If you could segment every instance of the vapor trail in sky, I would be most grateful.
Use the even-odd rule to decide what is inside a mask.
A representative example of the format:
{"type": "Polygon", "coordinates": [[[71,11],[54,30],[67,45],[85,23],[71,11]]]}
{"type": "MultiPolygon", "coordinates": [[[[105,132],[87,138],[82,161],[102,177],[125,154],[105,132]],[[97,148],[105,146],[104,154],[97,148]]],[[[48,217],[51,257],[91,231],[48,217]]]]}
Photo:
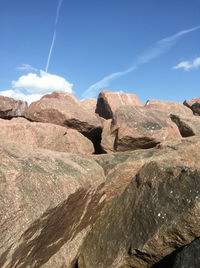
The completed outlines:
{"type": "Polygon", "coordinates": [[[178,40],[181,37],[191,32],[193,32],[200,29],[200,25],[197,26],[189,29],[188,29],[180,31],[179,32],[175,34],[160,40],[155,43],[151,48],[147,50],[136,59],[136,61],[135,65],[128,69],[124,71],[112,73],[89,87],[83,94],[83,98],[95,97],[94,96],[97,91],[106,87],[110,84],[110,82],[117,78],[127,74],[133,71],[140,65],[147,63],[168,51],[178,40]]]}
{"type": "Polygon", "coordinates": [[[58,22],[60,11],[62,4],[63,0],[60,0],[57,7],[55,22],[54,27],[54,31],[52,40],[49,52],[46,66],[45,71],[48,72],[49,65],[51,58],[52,53],[56,38],[56,27],[58,22]]]}

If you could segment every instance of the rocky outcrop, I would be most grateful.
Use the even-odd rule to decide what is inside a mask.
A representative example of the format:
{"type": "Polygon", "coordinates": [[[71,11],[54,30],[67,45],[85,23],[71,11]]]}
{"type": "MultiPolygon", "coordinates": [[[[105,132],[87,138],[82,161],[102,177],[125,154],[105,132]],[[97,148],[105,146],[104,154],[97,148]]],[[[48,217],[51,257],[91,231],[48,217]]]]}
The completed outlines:
{"type": "Polygon", "coordinates": [[[200,115],[200,98],[195,98],[191,100],[185,100],[183,104],[191,109],[195,115],[200,115]]]}
{"type": "Polygon", "coordinates": [[[93,154],[94,150],[92,142],[77,131],[73,129],[69,129],[54,124],[46,123],[30,122],[23,118],[15,118],[11,120],[6,120],[0,119],[0,137],[6,139],[17,142],[22,144],[26,144],[31,145],[35,147],[39,147],[55,151],[66,152],[81,154],[93,154]]]}
{"type": "Polygon", "coordinates": [[[97,161],[104,169],[106,176],[106,202],[101,214],[95,223],[91,231],[87,236],[81,248],[80,254],[78,262],[78,267],[85,268],[100,267],[98,268],[114,267],[112,268],[127,267],[141,268],[150,267],[179,248],[192,242],[195,238],[200,236],[200,223],[198,219],[200,215],[200,190],[199,186],[200,176],[200,170],[198,169],[200,161],[200,155],[198,151],[200,144],[199,138],[189,139],[178,145],[158,152],[154,149],[146,151],[108,155],[98,157],[97,161]]]}
{"type": "Polygon", "coordinates": [[[46,95],[38,101],[32,103],[28,109],[26,114],[26,118],[33,121],[49,123],[60,125],[69,128],[75,129],[91,140],[95,146],[95,150],[98,151],[100,144],[100,139],[102,130],[102,126],[101,121],[94,115],[96,114],[91,113],[85,108],[81,104],[74,96],[68,93],[62,92],[54,92],[54,93],[46,95]]]}
{"type": "Polygon", "coordinates": [[[200,136],[200,117],[191,115],[173,114],[170,115],[170,116],[173,122],[177,125],[182,136],[183,137],[187,137],[196,135],[200,136]]]}
{"type": "Polygon", "coordinates": [[[183,105],[171,106],[166,109],[150,109],[141,105],[121,105],[112,112],[112,119],[99,121],[91,105],[80,102],[68,93],[54,92],[31,105],[27,113],[28,121],[23,118],[15,118],[10,120],[0,119],[0,233],[0,268],[50,267],[57,268],[151,268],[178,268],[199,264],[192,260],[192,255],[199,259],[200,217],[200,134],[199,116],[195,116],[190,109],[183,105]],[[104,154],[92,154],[91,143],[82,133],[92,140],[92,136],[103,125],[102,140],[100,135],[96,137],[104,154]],[[184,113],[188,108],[190,113],[184,113]]]}
{"type": "Polygon", "coordinates": [[[152,110],[152,112],[144,107],[132,106],[122,106],[115,112],[113,120],[110,127],[108,126],[104,128],[102,136],[102,144],[103,148],[107,151],[127,151],[139,149],[146,149],[154,147],[162,142],[169,140],[176,139],[180,139],[181,136],[177,127],[164,113],[157,111],[152,110]],[[113,139],[113,135],[115,138],[114,143],[112,143],[113,139]],[[110,136],[108,133],[110,128],[110,136]]]}
{"type": "Polygon", "coordinates": [[[98,97],[96,109],[96,113],[100,116],[106,119],[112,119],[115,112],[120,106],[124,105],[143,106],[144,106],[139,99],[135,94],[130,94],[119,92],[113,92],[104,90],[104,91],[101,92],[98,97]]]}
{"type": "Polygon", "coordinates": [[[176,102],[172,101],[168,101],[154,100],[148,100],[145,105],[145,106],[147,109],[160,111],[169,114],[179,114],[192,115],[192,113],[191,109],[190,109],[181,103],[176,102]]]}
{"type": "Polygon", "coordinates": [[[24,117],[28,106],[27,102],[26,102],[19,100],[15,100],[15,99],[3,96],[0,96],[0,118],[9,119],[13,118],[14,117],[24,117]]]}
{"type": "Polygon", "coordinates": [[[91,114],[95,114],[96,107],[97,101],[97,100],[93,98],[88,98],[90,99],[86,99],[79,102],[82,104],[83,108],[84,106],[91,114]]]}
{"type": "Polygon", "coordinates": [[[102,169],[94,160],[83,158],[77,155],[73,155],[34,148],[29,146],[10,142],[5,140],[0,140],[0,152],[1,156],[0,173],[0,186],[1,190],[0,207],[0,239],[1,243],[0,254],[0,267],[4,268],[17,267],[51,267],[74,267],[78,252],[85,236],[98,216],[103,206],[104,194],[103,186],[104,184],[104,174],[102,169]]]}

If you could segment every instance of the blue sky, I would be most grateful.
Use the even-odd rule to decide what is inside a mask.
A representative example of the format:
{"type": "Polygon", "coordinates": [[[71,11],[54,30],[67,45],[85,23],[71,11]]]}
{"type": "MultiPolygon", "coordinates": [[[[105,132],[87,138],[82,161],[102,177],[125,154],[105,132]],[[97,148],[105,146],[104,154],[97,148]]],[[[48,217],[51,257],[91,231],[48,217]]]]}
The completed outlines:
{"type": "Polygon", "coordinates": [[[0,32],[1,38],[0,61],[0,93],[12,97],[26,99],[30,102],[39,98],[45,94],[57,90],[62,90],[73,93],[78,99],[97,97],[99,92],[104,89],[115,91],[122,91],[136,94],[144,104],[149,99],[159,99],[183,102],[186,99],[190,99],[199,96],[200,76],[200,0],[171,0],[165,1],[157,0],[81,0],[0,0],[0,32]]]}

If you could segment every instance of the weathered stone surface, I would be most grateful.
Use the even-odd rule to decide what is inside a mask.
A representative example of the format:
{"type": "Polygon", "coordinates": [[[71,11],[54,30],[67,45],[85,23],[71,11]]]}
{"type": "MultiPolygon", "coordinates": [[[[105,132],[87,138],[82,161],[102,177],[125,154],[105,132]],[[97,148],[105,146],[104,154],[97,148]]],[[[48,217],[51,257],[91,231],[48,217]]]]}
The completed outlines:
{"type": "Polygon", "coordinates": [[[25,116],[26,111],[28,107],[28,106],[27,102],[19,100],[15,100],[15,99],[3,96],[0,96],[0,118],[11,119],[9,118],[17,117],[21,117],[25,116]]]}
{"type": "Polygon", "coordinates": [[[192,98],[194,99],[188,100],[186,99],[183,104],[191,109],[192,105],[195,103],[200,101],[200,98],[198,97],[196,98],[192,98]]]}
{"type": "Polygon", "coordinates": [[[112,119],[110,119],[105,121],[103,127],[102,136],[101,145],[104,151],[108,153],[110,152],[114,152],[115,151],[114,147],[116,136],[116,132],[112,132],[112,119]]]}
{"type": "Polygon", "coordinates": [[[199,168],[200,160],[200,140],[194,137],[182,141],[179,145],[159,151],[154,149],[147,151],[137,151],[130,153],[118,153],[96,157],[97,161],[104,169],[106,176],[106,202],[100,217],[96,221],[92,229],[88,234],[81,248],[78,263],[78,267],[83,268],[91,268],[95,267],[104,268],[117,268],[127,267],[141,268],[150,267],[177,249],[192,242],[196,237],[200,236],[200,224],[199,220],[200,214],[200,172],[199,168]]]}
{"type": "Polygon", "coordinates": [[[119,92],[113,92],[104,90],[104,91],[101,92],[98,97],[96,109],[96,113],[100,116],[106,119],[112,119],[115,112],[121,105],[127,105],[140,106],[144,106],[139,99],[135,94],[130,94],[119,92]]]}
{"type": "Polygon", "coordinates": [[[0,267],[4,268],[17,267],[74,267],[79,249],[86,234],[90,229],[100,212],[104,203],[104,193],[103,189],[104,181],[104,176],[102,168],[93,160],[70,154],[40,149],[4,140],[0,140],[0,187],[1,191],[0,206],[0,267]]]}
{"type": "Polygon", "coordinates": [[[91,113],[86,109],[81,104],[74,96],[68,93],[62,92],[56,92],[43,96],[40,100],[32,103],[28,109],[26,115],[27,118],[33,121],[51,123],[75,129],[90,139],[94,144],[94,145],[98,143],[100,138],[102,129],[102,125],[99,119],[95,115],[91,113]]]}
{"type": "Polygon", "coordinates": [[[191,268],[195,268],[200,267],[200,239],[198,238],[189,245],[185,246],[181,251],[176,254],[172,268],[186,268],[190,267],[191,268]]]}
{"type": "Polygon", "coordinates": [[[90,112],[94,114],[96,109],[97,99],[93,98],[88,98],[90,99],[86,99],[79,102],[90,112]]]}
{"type": "Polygon", "coordinates": [[[0,119],[0,137],[24,144],[28,144],[34,146],[56,151],[65,152],[84,154],[91,154],[94,152],[94,148],[92,142],[77,131],[73,129],[69,129],[56,125],[48,123],[30,122],[23,118],[14,118],[11,120],[6,120],[0,119]]]}
{"type": "Polygon", "coordinates": [[[177,125],[182,136],[183,137],[187,137],[196,135],[200,135],[200,117],[192,115],[173,114],[172,115],[171,113],[170,117],[172,120],[177,125]]]}
{"type": "Polygon", "coordinates": [[[156,110],[161,111],[168,114],[185,114],[192,115],[192,113],[191,109],[190,109],[181,103],[176,102],[172,101],[168,101],[154,100],[148,100],[145,105],[146,108],[152,110],[156,110]]]}
{"type": "Polygon", "coordinates": [[[176,139],[180,139],[181,137],[180,133],[177,126],[170,120],[166,114],[159,111],[149,110],[144,107],[125,106],[121,106],[115,113],[112,124],[111,131],[111,136],[116,132],[116,137],[114,145],[114,149],[117,151],[124,151],[140,149],[146,149],[154,147],[164,141],[176,139]]]}

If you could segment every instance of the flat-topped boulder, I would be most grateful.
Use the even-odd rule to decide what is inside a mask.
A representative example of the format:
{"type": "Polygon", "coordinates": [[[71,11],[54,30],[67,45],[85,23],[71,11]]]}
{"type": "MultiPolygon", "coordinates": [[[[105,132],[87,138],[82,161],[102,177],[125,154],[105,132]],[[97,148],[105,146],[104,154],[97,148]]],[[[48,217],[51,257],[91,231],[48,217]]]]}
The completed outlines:
{"type": "Polygon", "coordinates": [[[13,118],[12,120],[8,120],[0,119],[0,137],[6,139],[23,144],[27,144],[35,147],[39,147],[55,151],[66,152],[80,154],[93,154],[94,150],[92,142],[76,130],[72,129],[68,129],[64,127],[58,125],[47,123],[31,122],[23,118],[13,118]]]}
{"type": "Polygon", "coordinates": [[[146,149],[154,147],[159,144],[163,142],[175,139],[179,140],[181,137],[178,127],[171,120],[166,114],[159,111],[149,110],[145,107],[131,106],[121,106],[115,113],[112,122],[104,128],[102,136],[102,143],[103,147],[109,151],[129,151],[139,149],[146,149]],[[113,145],[112,143],[113,137],[115,137],[113,145]],[[110,138],[109,135],[109,128],[110,130],[110,138]]]}
{"type": "Polygon", "coordinates": [[[60,125],[69,128],[75,129],[91,140],[95,144],[99,142],[100,137],[102,129],[102,125],[100,120],[96,117],[94,113],[92,113],[83,107],[83,105],[72,95],[68,93],[62,92],[53,92],[52,94],[48,94],[44,96],[38,101],[32,103],[28,109],[25,117],[32,121],[50,123],[60,125]]]}
{"type": "Polygon", "coordinates": [[[10,119],[14,117],[24,117],[28,106],[27,102],[19,100],[15,100],[15,99],[3,96],[0,96],[0,118],[10,119]]]}
{"type": "Polygon", "coordinates": [[[169,115],[169,114],[173,113],[174,114],[193,114],[191,110],[183,104],[178,102],[172,101],[154,100],[148,100],[145,105],[146,108],[150,110],[154,110],[161,111],[169,115]]]}
{"type": "Polygon", "coordinates": [[[100,93],[98,97],[96,109],[96,113],[100,116],[106,119],[112,119],[115,112],[120,106],[124,105],[143,106],[144,106],[137,96],[134,94],[130,94],[121,92],[117,92],[107,91],[105,90],[101,92],[100,93]]]}

